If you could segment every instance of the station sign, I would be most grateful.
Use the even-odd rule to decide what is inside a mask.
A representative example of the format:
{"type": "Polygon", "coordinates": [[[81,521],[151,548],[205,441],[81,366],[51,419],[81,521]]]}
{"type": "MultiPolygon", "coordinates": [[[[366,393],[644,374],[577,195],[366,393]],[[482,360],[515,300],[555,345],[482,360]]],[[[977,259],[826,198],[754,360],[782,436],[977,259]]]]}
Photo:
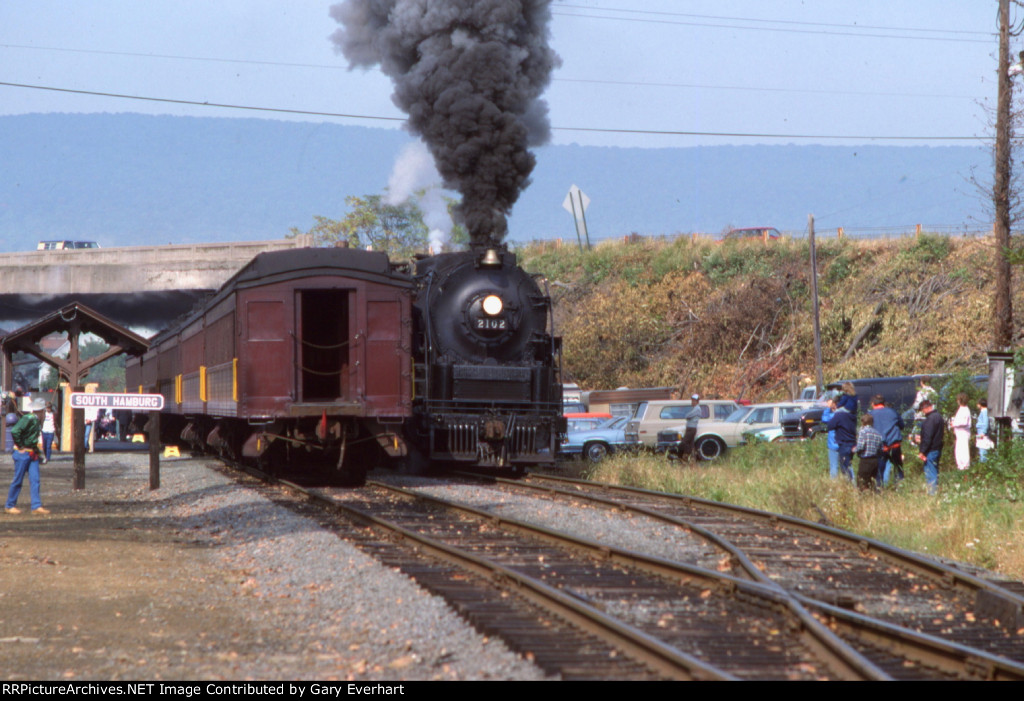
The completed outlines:
{"type": "Polygon", "coordinates": [[[164,407],[164,395],[156,394],[112,393],[91,393],[75,392],[70,395],[70,404],[73,409],[86,408],[145,411],[161,411],[164,407]]]}

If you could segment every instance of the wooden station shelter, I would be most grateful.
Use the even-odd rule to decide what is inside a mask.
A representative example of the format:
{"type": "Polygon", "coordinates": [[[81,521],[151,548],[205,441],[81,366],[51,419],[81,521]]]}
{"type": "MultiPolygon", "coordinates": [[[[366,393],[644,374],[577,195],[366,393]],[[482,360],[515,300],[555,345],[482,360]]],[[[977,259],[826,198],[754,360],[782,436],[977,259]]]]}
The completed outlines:
{"type": "MultiPolygon", "coordinates": [[[[0,350],[3,358],[0,388],[7,392],[13,391],[12,359],[15,352],[24,352],[56,368],[61,378],[67,381],[74,392],[84,391],[84,382],[90,369],[106,360],[123,353],[138,357],[148,350],[149,342],[77,301],[70,304],[0,338],[0,350]],[[55,357],[42,349],[40,342],[47,335],[66,332],[70,347],[69,356],[65,359],[55,357]],[[82,334],[93,334],[109,345],[109,350],[87,361],[80,358],[79,341],[82,334]]],[[[74,457],[74,489],[82,489],[85,485],[85,447],[84,442],[85,426],[83,409],[73,409],[72,430],[74,457]]],[[[5,422],[0,421],[0,445],[4,444],[6,429],[5,422]]]]}

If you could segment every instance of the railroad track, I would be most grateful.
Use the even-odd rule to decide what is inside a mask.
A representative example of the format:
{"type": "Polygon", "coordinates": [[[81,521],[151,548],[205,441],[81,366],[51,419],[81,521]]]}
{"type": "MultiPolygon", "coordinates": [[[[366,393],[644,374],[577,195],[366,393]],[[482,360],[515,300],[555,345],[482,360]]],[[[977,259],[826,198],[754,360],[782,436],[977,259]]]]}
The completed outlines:
{"type": "MultiPolygon", "coordinates": [[[[936,561],[864,537],[790,517],[688,497],[582,481],[532,475],[524,482],[498,480],[504,489],[541,491],[553,498],[574,498],[675,524],[729,554],[729,569],[737,576],[781,587],[835,626],[843,628],[907,629],[933,640],[938,648],[958,649],[962,675],[999,677],[1004,673],[990,667],[987,673],[978,669],[978,652],[1012,661],[1014,667],[1024,662],[1024,597],[1014,591],[936,561]]],[[[935,659],[950,664],[949,652],[941,652],[935,659]]],[[[1013,677],[1018,672],[1006,670],[1013,677]]]]}
{"type": "MultiPolygon", "coordinates": [[[[531,658],[545,670],[578,679],[908,679],[1024,679],[1024,667],[963,645],[944,642],[792,593],[769,578],[753,576],[730,554],[723,572],[615,548],[405,490],[374,483],[360,491],[304,490],[307,498],[332,510],[344,510],[342,535],[383,561],[406,572],[429,590],[444,597],[483,633],[502,637],[511,647],[531,658]],[[368,527],[352,529],[353,520],[368,527]]],[[[710,562],[719,562],[728,549],[715,545],[710,562]]]]}
{"type": "MultiPolygon", "coordinates": [[[[682,656],[688,668],[682,676],[727,679],[883,679],[887,676],[778,591],[724,574],[610,547],[511,519],[499,518],[482,511],[380,483],[371,483],[366,490],[346,493],[346,504],[369,517],[471,556],[483,558],[515,576],[516,580],[568,594],[589,609],[588,615],[610,619],[609,627],[633,631],[682,656]],[[694,660],[700,660],[700,669],[693,668],[694,660]]],[[[593,619],[580,625],[594,626],[593,619]]]]}

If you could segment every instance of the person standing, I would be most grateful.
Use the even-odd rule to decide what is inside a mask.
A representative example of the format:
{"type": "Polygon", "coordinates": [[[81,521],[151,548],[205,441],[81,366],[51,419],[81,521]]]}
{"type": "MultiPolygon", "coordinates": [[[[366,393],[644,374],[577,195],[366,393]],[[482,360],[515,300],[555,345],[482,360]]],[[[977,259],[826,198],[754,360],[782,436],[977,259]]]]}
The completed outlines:
{"type": "Polygon", "coordinates": [[[871,413],[867,412],[859,419],[862,426],[857,436],[855,451],[859,458],[857,474],[857,484],[861,491],[871,489],[876,481],[879,470],[879,459],[882,452],[883,437],[874,427],[874,418],[871,413]]]}
{"type": "Polygon", "coordinates": [[[39,448],[41,425],[37,416],[31,412],[25,412],[11,430],[14,446],[12,453],[15,467],[14,474],[5,505],[5,511],[9,514],[18,514],[22,511],[16,506],[26,473],[30,482],[31,510],[33,514],[44,515],[51,512],[42,507],[40,492],[39,448]]]}
{"type": "Polygon", "coordinates": [[[957,397],[959,408],[950,421],[950,427],[953,431],[955,438],[955,457],[958,470],[967,470],[970,465],[970,438],[972,418],[968,405],[968,396],[964,393],[960,393],[957,397]]]}
{"type": "MultiPolygon", "coordinates": [[[[829,458],[829,475],[831,479],[836,479],[839,474],[839,468],[840,464],[839,455],[839,447],[835,437],[835,430],[829,430],[827,433],[827,443],[829,458]]],[[[834,414],[830,400],[823,409],[822,422],[827,425],[834,414]]]]}
{"type": "Polygon", "coordinates": [[[926,400],[932,403],[936,397],[936,391],[928,384],[930,380],[930,376],[922,376],[919,381],[918,391],[916,392],[914,403],[912,407],[915,413],[915,421],[920,422],[926,417],[920,405],[926,400]]]}
{"type": "Polygon", "coordinates": [[[847,407],[838,405],[837,399],[830,399],[829,403],[833,413],[826,426],[829,431],[835,431],[836,442],[838,446],[839,470],[844,477],[853,481],[852,462],[852,455],[856,442],[856,426],[854,417],[847,407]]]}
{"type": "Polygon", "coordinates": [[[976,422],[976,444],[978,451],[979,461],[983,463],[987,461],[987,453],[995,445],[989,435],[990,425],[986,399],[980,399],[977,403],[979,413],[976,422]]]}
{"type": "Polygon", "coordinates": [[[56,419],[52,404],[48,401],[45,406],[42,424],[43,454],[43,464],[47,463],[51,460],[52,446],[56,431],[56,419]]]}
{"type": "Polygon", "coordinates": [[[846,382],[841,385],[842,391],[838,399],[838,407],[844,407],[849,410],[855,421],[858,413],[858,402],[854,385],[850,382],[846,382]]]}
{"type": "Polygon", "coordinates": [[[893,408],[885,406],[884,395],[878,394],[872,398],[872,408],[869,413],[873,417],[875,430],[882,436],[883,443],[881,455],[879,459],[877,481],[880,487],[889,484],[891,477],[898,482],[904,478],[901,444],[903,436],[904,421],[893,408]]]}
{"type": "Polygon", "coordinates": [[[88,452],[92,453],[94,449],[94,445],[96,437],[96,432],[99,415],[99,409],[94,406],[89,406],[84,409],[85,432],[84,436],[85,446],[88,452]]]}
{"type": "Polygon", "coordinates": [[[686,425],[680,448],[680,457],[684,457],[688,461],[692,460],[694,456],[695,440],[697,433],[698,423],[702,413],[699,404],[700,396],[694,393],[691,397],[691,409],[686,415],[686,425]]]}
{"type": "Polygon", "coordinates": [[[943,445],[944,431],[944,422],[939,412],[935,408],[930,400],[926,399],[920,403],[920,409],[925,416],[918,439],[919,443],[919,458],[924,463],[923,467],[928,493],[933,495],[937,493],[939,465],[943,445]]]}

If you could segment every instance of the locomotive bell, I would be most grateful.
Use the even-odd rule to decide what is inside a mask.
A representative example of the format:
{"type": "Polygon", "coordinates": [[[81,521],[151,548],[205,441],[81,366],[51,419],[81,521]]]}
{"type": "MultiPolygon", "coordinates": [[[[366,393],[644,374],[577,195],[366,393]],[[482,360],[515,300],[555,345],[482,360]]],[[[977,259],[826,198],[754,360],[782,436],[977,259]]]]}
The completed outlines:
{"type": "Polygon", "coordinates": [[[479,264],[482,267],[501,267],[501,259],[496,249],[492,248],[488,248],[480,259],[479,264]]]}

